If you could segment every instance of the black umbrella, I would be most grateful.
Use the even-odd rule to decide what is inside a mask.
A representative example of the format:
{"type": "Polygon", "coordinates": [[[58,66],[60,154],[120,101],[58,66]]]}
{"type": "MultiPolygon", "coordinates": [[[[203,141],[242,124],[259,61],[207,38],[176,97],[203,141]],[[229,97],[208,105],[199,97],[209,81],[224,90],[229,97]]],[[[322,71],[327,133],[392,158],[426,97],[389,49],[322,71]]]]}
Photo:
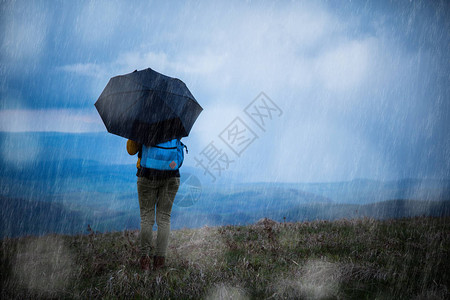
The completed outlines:
{"type": "Polygon", "coordinates": [[[186,86],[181,80],[166,76],[149,68],[144,70],[111,78],[95,104],[96,108],[109,132],[129,139],[150,146],[176,138],[180,138],[188,135],[199,114],[203,110],[186,86]]]}

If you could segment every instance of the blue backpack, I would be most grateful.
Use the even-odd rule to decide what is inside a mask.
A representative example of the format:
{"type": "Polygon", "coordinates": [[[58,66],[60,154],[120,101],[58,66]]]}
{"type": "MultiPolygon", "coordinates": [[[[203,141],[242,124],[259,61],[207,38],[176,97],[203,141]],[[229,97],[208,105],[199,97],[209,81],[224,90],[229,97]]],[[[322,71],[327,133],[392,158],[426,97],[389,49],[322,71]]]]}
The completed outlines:
{"type": "MultiPolygon", "coordinates": [[[[167,142],[161,143],[155,146],[149,147],[143,145],[142,150],[141,165],[145,168],[155,169],[160,170],[166,171],[171,170],[176,170],[180,168],[183,162],[184,158],[184,150],[183,150],[186,146],[178,139],[174,139],[167,142]]],[[[187,147],[186,150],[187,153],[187,147]]]]}

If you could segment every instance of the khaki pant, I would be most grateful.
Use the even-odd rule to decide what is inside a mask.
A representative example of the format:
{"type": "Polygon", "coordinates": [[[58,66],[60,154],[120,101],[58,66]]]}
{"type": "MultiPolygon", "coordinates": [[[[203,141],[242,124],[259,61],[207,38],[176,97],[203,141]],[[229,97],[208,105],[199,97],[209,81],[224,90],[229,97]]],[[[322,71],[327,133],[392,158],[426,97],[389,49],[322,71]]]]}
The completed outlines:
{"type": "Polygon", "coordinates": [[[165,256],[167,250],[170,231],[170,219],[173,202],[180,184],[180,177],[172,177],[165,179],[149,179],[145,177],[138,177],[137,184],[141,220],[140,247],[141,255],[152,255],[152,242],[153,226],[155,222],[155,206],[156,212],[157,234],[155,256],[165,256]]]}

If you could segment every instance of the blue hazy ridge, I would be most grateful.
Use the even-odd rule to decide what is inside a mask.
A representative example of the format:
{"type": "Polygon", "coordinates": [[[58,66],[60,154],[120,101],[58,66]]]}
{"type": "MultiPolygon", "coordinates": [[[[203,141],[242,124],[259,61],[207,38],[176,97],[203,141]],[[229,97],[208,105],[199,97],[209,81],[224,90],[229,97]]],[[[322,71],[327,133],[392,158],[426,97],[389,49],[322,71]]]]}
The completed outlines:
{"type": "MultiPolygon", "coordinates": [[[[87,226],[102,232],[139,228],[139,209],[137,197],[134,158],[125,163],[122,159],[124,150],[124,139],[105,134],[14,133],[0,133],[2,155],[0,163],[0,204],[2,208],[0,227],[0,237],[22,236],[29,234],[63,233],[72,234],[86,232],[87,226]],[[42,147],[35,151],[27,148],[27,144],[42,147]],[[22,158],[21,155],[30,155],[31,159],[22,158]]],[[[421,215],[449,215],[450,181],[439,179],[406,179],[387,181],[360,179],[350,181],[327,183],[253,183],[226,181],[219,184],[209,184],[199,169],[183,165],[181,172],[182,183],[173,208],[172,228],[211,226],[231,224],[249,224],[266,217],[279,221],[303,221],[307,220],[369,217],[380,218],[397,218],[421,215]],[[197,193],[189,206],[178,205],[189,192],[190,185],[182,181],[192,174],[198,178],[197,193]]]]}

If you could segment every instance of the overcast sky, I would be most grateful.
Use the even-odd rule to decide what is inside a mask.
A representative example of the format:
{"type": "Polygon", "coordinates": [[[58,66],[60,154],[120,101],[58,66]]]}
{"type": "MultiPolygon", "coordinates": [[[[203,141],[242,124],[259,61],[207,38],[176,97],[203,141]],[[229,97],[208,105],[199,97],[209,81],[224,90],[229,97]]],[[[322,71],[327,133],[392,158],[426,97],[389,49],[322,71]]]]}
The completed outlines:
{"type": "Polygon", "coordinates": [[[105,132],[104,127],[93,105],[110,77],[150,67],[157,71],[184,81],[204,109],[187,140],[192,154],[185,164],[195,166],[211,143],[233,160],[226,172],[244,175],[247,181],[333,181],[357,178],[388,179],[407,178],[450,178],[450,1],[399,1],[100,1],[2,1],[0,23],[1,33],[0,131],[105,132]],[[237,154],[223,139],[223,133],[237,117],[253,132],[254,141],[237,154]],[[262,128],[245,113],[245,109],[262,91],[278,108],[262,128]]]}

